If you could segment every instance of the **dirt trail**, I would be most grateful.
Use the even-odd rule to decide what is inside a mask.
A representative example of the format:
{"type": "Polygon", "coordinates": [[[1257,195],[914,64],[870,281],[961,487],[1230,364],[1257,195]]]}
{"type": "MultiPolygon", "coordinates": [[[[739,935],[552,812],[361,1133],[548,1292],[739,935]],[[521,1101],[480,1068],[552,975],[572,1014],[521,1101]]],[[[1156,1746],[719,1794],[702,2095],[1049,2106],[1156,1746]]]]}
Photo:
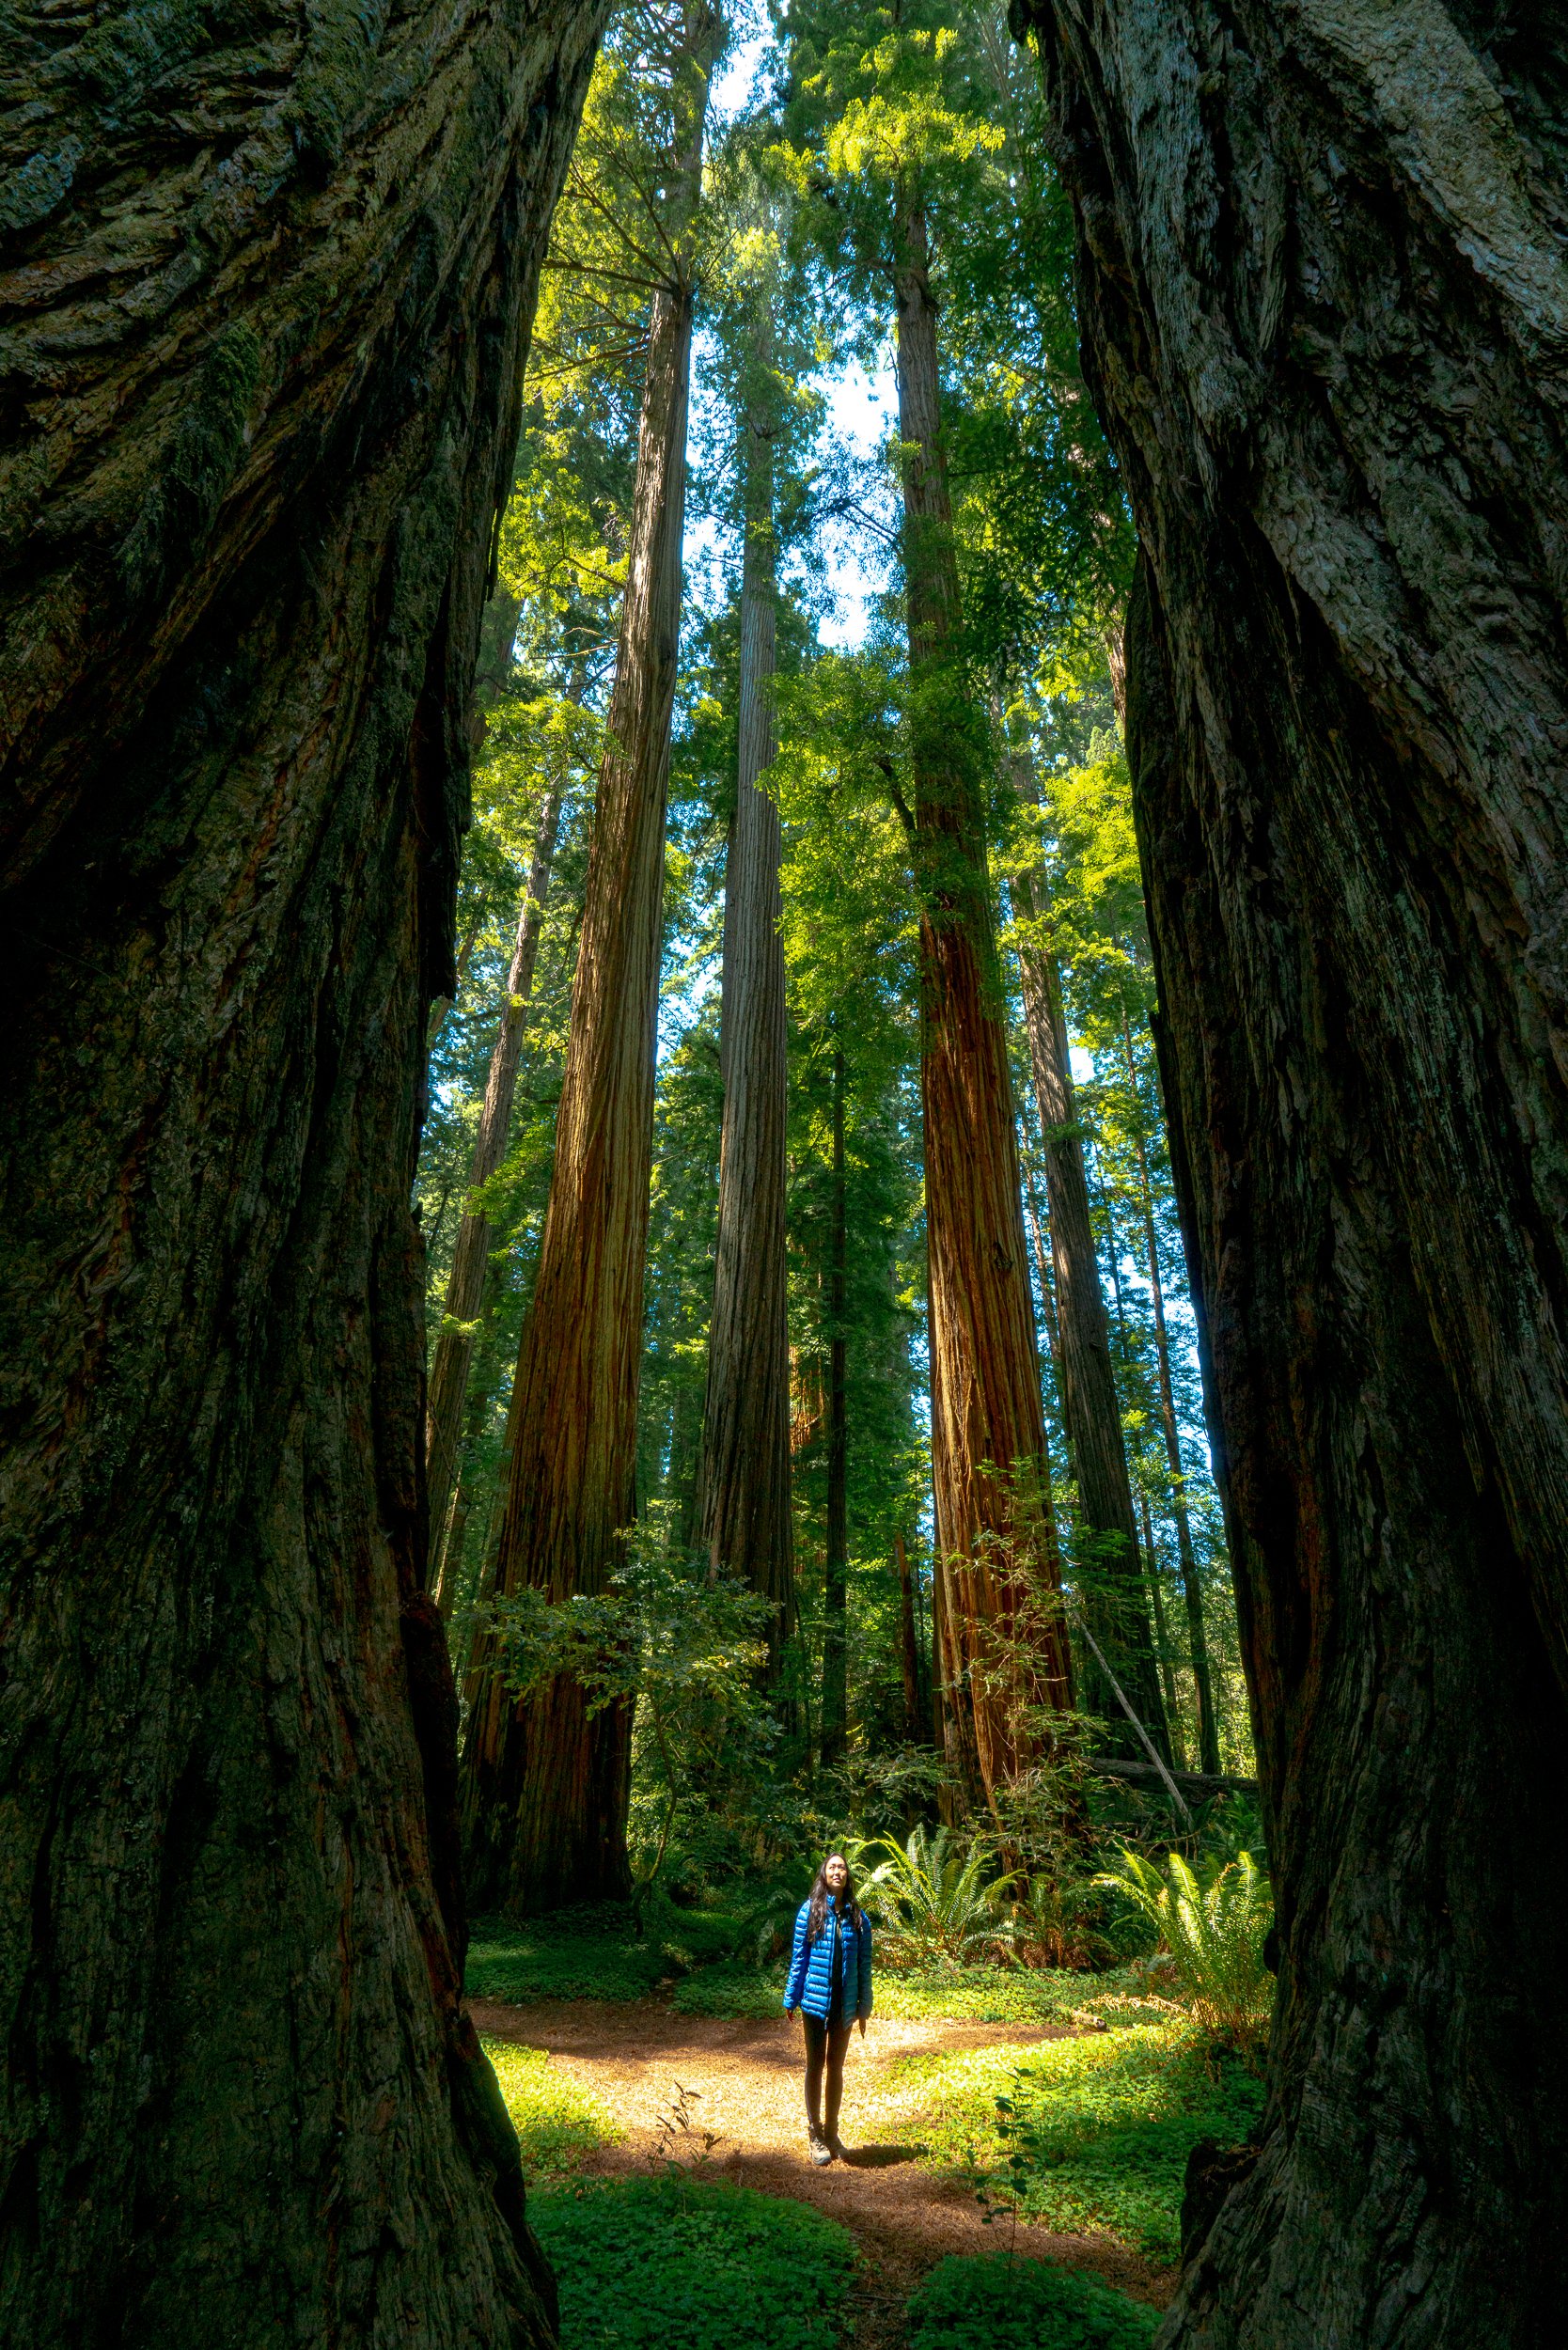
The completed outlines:
{"type": "MultiPolygon", "coordinates": [[[[921,2275],[946,2255],[1002,2249],[1006,2223],[987,2228],[963,2183],[918,2164],[919,2137],[907,2119],[916,2099],[889,2077],[897,2061],[911,2055],[1002,2044],[1019,2044],[1069,2036],[1061,2027],[872,2020],[865,2040],[854,2039],[848,2060],[841,2129],[850,2161],[816,2170],[806,2158],[800,2026],[789,2021],[730,2021],[682,2017],[654,2003],[546,2002],[523,2006],[475,1998],[469,2006],[479,2031],[549,2051],[561,2069],[602,2099],[627,2132],[624,2143],[597,2152],[586,2168],[602,2175],[647,2174],[662,2120],[683,2087],[697,2128],[720,2134],[712,2157],[715,2169],[753,2188],[807,2201],[850,2228],[866,2256],[854,2311],[854,2350],[897,2350],[903,2341],[902,2310],[921,2275]]],[[[1174,2278],[1105,2237],[1058,2234],[1031,2226],[1017,2231],[1016,2251],[1091,2271],[1124,2293],[1161,2308],[1169,2298],[1174,2278]]]]}

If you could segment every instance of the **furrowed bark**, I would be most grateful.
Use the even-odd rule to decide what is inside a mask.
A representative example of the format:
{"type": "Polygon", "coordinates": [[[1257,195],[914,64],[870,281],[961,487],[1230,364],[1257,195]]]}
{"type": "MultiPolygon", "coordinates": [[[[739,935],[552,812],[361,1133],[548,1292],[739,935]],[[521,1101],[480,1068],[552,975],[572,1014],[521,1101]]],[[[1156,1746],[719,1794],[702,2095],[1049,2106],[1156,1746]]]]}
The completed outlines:
{"type": "Polygon", "coordinates": [[[770,1677],[775,1677],[795,1617],[792,1509],[785,1214],[787,1177],[787,1027],[780,884],[781,837],[777,808],[758,780],[776,755],[769,694],[775,668],[774,473],[770,420],[757,412],[745,419],[746,521],[742,580],[737,798],[727,863],[721,1020],[723,1109],[715,1271],[702,1447],[701,1535],[713,1564],[741,1576],[773,1604],[769,1633],[770,1677]]]}
{"type": "Polygon", "coordinates": [[[930,1280],[933,1436],[936,1543],[943,1568],[948,1705],[968,1716],[958,1749],[990,1797],[1038,1743],[1024,1724],[1029,1702],[1071,1703],[1071,1665],[1061,1621],[1038,1605],[1060,1590],[1022,1215],[1013,1104],[989,885],[978,743],[954,655],[959,612],[950,507],[941,437],[937,346],[923,210],[911,201],[898,223],[902,257],[894,272],[911,680],[916,853],[921,897],[922,1106],[930,1280]]]}
{"type": "Polygon", "coordinates": [[[1482,12],[1424,0],[1064,4],[1036,7],[1058,159],[1079,218],[1083,325],[1092,383],[1136,509],[1143,550],[1128,640],[1129,749],[1162,1010],[1157,1037],[1191,1267],[1208,1334],[1214,1415],[1278,1910],[1279,1984],[1262,2152],[1207,2232],[1159,2338],[1166,2345],[1546,2345],[1560,2332],[1568,2264],[1568,2024],[1560,1991],[1560,1888],[1568,1856],[1568,994],[1562,886],[1568,865],[1568,696],[1561,55],[1513,8],[1482,12]]]}
{"type": "MultiPolygon", "coordinates": [[[[1087,1572],[1081,1572],[1086,1612],[1111,1668],[1147,1730],[1168,1761],[1169,1737],[1144,1597],[1135,1512],[1093,1228],[1059,977],[1043,932],[1049,909],[1044,874],[1034,865],[1013,876],[1014,902],[1030,926],[1017,948],[1032,1076],[1043,1141],[1064,1419],[1077,1496],[1078,1537],[1087,1543],[1087,1572]]],[[[1132,1753],[1132,1733],[1090,1651],[1080,1661],[1079,1702],[1104,1721],[1106,1750],[1132,1753]]],[[[1038,798],[1024,762],[1014,761],[1020,797],[1038,798]]]]}
{"type": "Polygon", "coordinates": [[[244,12],[93,10],[5,36],[24,146],[6,151],[0,484],[0,947],[8,1015],[0,1053],[6,1258],[0,1314],[5,1716],[0,1750],[0,1972],[8,2063],[0,2119],[0,2337],[32,2345],[541,2345],[553,2338],[550,2280],[526,2230],[516,2144],[459,1998],[463,1936],[452,1799],[455,1711],[440,1625],[425,1594],[419,1238],[409,1213],[430,1002],[452,986],[452,878],[465,810],[469,695],[494,514],[508,480],[537,269],[604,10],[421,6],[337,23],[263,1],[244,12]]]}
{"type": "MultiPolygon", "coordinates": [[[[678,660],[693,290],[683,263],[652,299],[628,572],[587,879],[552,1182],[532,1307],[524,1330],[510,1414],[507,1496],[492,1589],[504,1594],[530,1585],[555,1599],[604,1593],[622,1558],[621,1533],[634,1520],[636,1419],[648,1218],[670,726],[678,660]]],[[[470,1891],[475,1901],[522,1911],[630,1892],[625,1830],[630,1781],[631,1706],[613,1702],[590,1716],[582,1684],[566,1675],[525,1702],[508,1692],[497,1635],[484,1628],[476,1640],[467,1686],[471,1709],[463,1762],[463,1814],[470,1891]]],[[[687,11],[680,164],[687,218],[698,198],[708,79],[720,22],[700,4],[687,11]]]]}
{"type": "MultiPolygon", "coordinates": [[[[472,1198],[497,1171],[506,1154],[540,938],[559,825],[562,788],[557,781],[542,805],[506,986],[505,1000],[493,1051],[469,1172],[469,1196],[459,1229],[431,1371],[426,1425],[426,1474],[431,1525],[443,1547],[457,1473],[466,1394],[478,1325],[484,1304],[490,1255],[490,1227],[472,1198]]],[[[453,1590],[442,1556],[438,1559],[437,1601],[443,1618],[450,1618],[453,1590]]]]}

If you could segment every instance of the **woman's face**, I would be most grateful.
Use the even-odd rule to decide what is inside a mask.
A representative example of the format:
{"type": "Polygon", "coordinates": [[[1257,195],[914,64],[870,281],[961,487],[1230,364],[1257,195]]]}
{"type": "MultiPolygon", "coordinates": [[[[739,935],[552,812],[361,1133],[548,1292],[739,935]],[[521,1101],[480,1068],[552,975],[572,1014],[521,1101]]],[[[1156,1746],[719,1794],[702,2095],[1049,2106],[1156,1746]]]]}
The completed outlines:
{"type": "Polygon", "coordinates": [[[848,1871],[846,1861],[840,1856],[836,1855],[828,1857],[824,1864],[823,1874],[827,1888],[836,1894],[843,1889],[848,1880],[848,1871]]]}

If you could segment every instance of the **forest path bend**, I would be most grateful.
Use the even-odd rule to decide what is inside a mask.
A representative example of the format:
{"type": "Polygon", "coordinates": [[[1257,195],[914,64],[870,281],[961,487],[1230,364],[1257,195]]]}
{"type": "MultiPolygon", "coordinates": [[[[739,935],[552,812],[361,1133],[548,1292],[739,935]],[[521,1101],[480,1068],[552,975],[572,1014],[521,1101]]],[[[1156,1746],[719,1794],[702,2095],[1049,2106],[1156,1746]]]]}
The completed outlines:
{"type": "MultiPolygon", "coordinates": [[[[1000,2251],[1007,2224],[986,2227],[969,2189],[952,2174],[919,2163],[918,2090],[895,2078],[895,2068],[909,2056],[991,2045],[1023,2045],[1074,2035],[1072,2027],[872,2019],[865,2040],[855,2037],[847,2064],[841,2128],[851,2159],[818,2170],[806,2159],[801,2030],[796,2021],[692,2018],[655,2002],[507,2002],[474,1998],[468,2007],[481,2034],[548,2051],[562,2071],[602,2100],[626,2134],[623,2142],[598,2150],[584,2168],[602,2176],[647,2175],[656,2160],[661,2121],[682,2087],[688,2093],[695,2128],[718,2132],[713,2169],[760,2192],[795,2198],[829,2214],[853,2232],[864,2256],[849,2339],[854,2350],[901,2350],[903,2308],[923,2275],[947,2254],[1000,2251]]],[[[1105,2236],[1059,2234],[1032,2225],[1017,2231],[1016,2251],[1091,2272],[1124,2293],[1161,2308],[1169,2300],[1175,2277],[1105,2236]]]]}

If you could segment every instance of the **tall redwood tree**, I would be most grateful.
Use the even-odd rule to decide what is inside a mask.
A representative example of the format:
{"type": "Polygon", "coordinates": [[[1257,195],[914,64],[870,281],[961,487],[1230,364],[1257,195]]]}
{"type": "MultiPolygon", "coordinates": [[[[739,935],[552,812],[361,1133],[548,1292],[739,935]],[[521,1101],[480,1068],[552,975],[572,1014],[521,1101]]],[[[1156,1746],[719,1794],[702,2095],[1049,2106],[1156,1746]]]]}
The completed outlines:
{"type": "Polygon", "coordinates": [[[767,1636],[774,1672],[795,1613],[790,1460],[789,1351],[785,1214],[787,1181],[787,1020],[780,885],[781,831],[777,807],[759,780],[776,755],[770,697],[776,664],[776,581],[774,446],[779,404],[771,373],[771,321],[758,336],[754,387],[743,419],[744,543],[737,731],[737,795],[727,856],[721,1013],[723,1108],[714,1283],[702,1444],[700,1533],[713,1563],[744,1577],[774,1605],[767,1636]]]}
{"type": "Polygon", "coordinates": [[[988,1795],[1029,1757],[1025,1704],[1071,1701],[1071,1671],[1063,1623],[1039,1614],[1038,1595],[1020,1610],[1020,1578],[1049,1590],[1059,1578],[1023,1221],[1015,1122],[987,863],[977,712],[967,700],[959,651],[959,591],[941,422],[936,313],[930,278],[925,210],[913,189],[900,206],[894,274],[912,713],[913,839],[920,894],[921,1076],[930,1291],[932,1428],[937,1570],[944,1582],[942,1668],[951,1693],[950,1761],[963,1772],[972,1762],[988,1795]],[[1034,1650],[1017,1688],[1015,1647],[1034,1650]]]}
{"type": "Polygon", "coordinates": [[[604,8],[427,5],[344,17],[261,0],[244,10],[12,12],[5,61],[28,96],[2,133],[5,400],[0,411],[0,942],[8,1010],[0,1055],[4,1183],[0,1992],[8,2062],[0,2118],[0,2338],[44,2345],[543,2345],[551,2285],[525,2227],[516,2144],[459,1998],[463,1936],[453,1810],[455,1712],[440,1628],[425,1592],[420,1241],[409,1212],[429,1003],[452,989],[452,877],[466,810],[467,706],[496,507],[509,478],[536,274],[604,8]]]}
{"type": "MultiPolygon", "coordinates": [[[[635,1515],[635,1439],[650,1180],[670,729],[678,659],[694,283],[690,232],[699,191],[708,83],[725,23],[704,0],[685,0],[670,58],[668,278],[652,296],[627,577],[587,880],[551,1190],[531,1310],[525,1325],[510,1415],[508,1488],[493,1588],[504,1595],[528,1585],[555,1599],[604,1593],[621,1557],[620,1536],[635,1515]]],[[[478,1638],[468,1684],[472,1709],[463,1753],[463,1807],[470,1888],[474,1900],[524,1909],[629,1891],[625,1833],[630,1787],[631,1707],[617,1701],[591,1712],[578,1679],[563,1673],[525,1701],[511,1696],[496,1635],[486,1629],[478,1638]]]]}
{"type": "Polygon", "coordinates": [[[1143,548],[1128,640],[1128,744],[1160,991],[1162,1062],[1195,1286],[1200,1295],[1278,1910],[1278,1990],[1268,2109],[1256,2166],[1201,2222],[1166,2344],[1543,2344],[1558,2338],[1568,2284],[1568,2023],[1560,1968],[1568,1795],[1568,622],[1562,49],[1539,12],[1416,0],[1032,0],[1062,172],[1078,213],[1086,359],[1133,501],[1143,548]]]}

